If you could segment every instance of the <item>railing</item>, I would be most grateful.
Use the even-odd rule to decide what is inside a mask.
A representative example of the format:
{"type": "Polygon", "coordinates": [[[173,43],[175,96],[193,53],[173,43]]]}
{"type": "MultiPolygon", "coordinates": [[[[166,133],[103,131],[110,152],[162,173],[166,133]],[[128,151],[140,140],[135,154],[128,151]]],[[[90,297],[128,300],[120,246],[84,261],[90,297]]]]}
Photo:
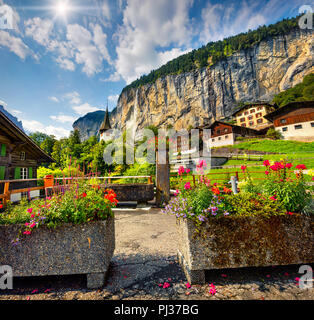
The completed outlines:
{"type": "Polygon", "coordinates": [[[42,179],[29,179],[7,180],[0,180],[0,185],[4,183],[4,189],[3,194],[0,194],[0,199],[3,205],[6,205],[6,202],[10,200],[12,194],[28,193],[33,191],[37,191],[44,190],[46,195],[46,189],[52,189],[63,186],[69,186],[73,180],[89,180],[93,179],[102,180],[106,181],[108,184],[112,184],[112,180],[119,179],[147,179],[148,184],[152,184],[153,182],[152,176],[119,176],[97,177],[98,176],[93,177],[89,176],[90,177],[70,177],[56,178],[52,176],[47,176],[42,179]],[[43,181],[44,185],[43,186],[31,187],[19,189],[10,190],[10,184],[14,183],[23,182],[29,182],[32,181],[43,181]],[[62,184],[55,184],[56,181],[62,181],[62,184]]]}

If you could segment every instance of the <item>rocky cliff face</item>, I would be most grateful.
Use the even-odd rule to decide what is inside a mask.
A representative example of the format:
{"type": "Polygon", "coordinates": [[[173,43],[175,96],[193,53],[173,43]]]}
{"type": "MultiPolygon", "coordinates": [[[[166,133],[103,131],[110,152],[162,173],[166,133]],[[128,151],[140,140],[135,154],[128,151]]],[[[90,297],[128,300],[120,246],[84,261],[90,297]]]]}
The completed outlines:
{"type": "Polygon", "coordinates": [[[99,128],[104,119],[105,113],[105,111],[97,111],[95,112],[91,112],[80,118],[73,123],[73,129],[75,130],[79,130],[80,134],[81,141],[85,141],[86,140],[92,136],[97,136],[99,128]]]}
{"type": "MultiPolygon", "coordinates": [[[[111,127],[120,129],[131,128],[135,130],[140,129],[152,124],[159,127],[165,127],[171,124],[175,129],[188,128],[189,125],[196,126],[226,117],[232,114],[239,102],[249,102],[262,100],[271,101],[276,94],[301,82],[304,76],[314,71],[314,31],[308,31],[296,30],[284,36],[275,37],[262,42],[250,49],[238,52],[226,59],[208,68],[203,68],[191,73],[185,73],[178,75],[171,75],[158,79],[154,84],[148,84],[136,89],[130,89],[121,93],[116,107],[112,112],[110,117],[111,127]]],[[[81,118],[74,123],[73,127],[79,129],[83,140],[96,134],[103,119],[105,113],[94,112],[81,118]]]]}
{"type": "Polygon", "coordinates": [[[171,75],[158,79],[154,84],[148,84],[136,89],[131,89],[121,94],[116,108],[111,114],[111,126],[121,129],[131,127],[135,130],[152,124],[162,128],[171,124],[176,129],[187,128],[190,124],[194,127],[213,120],[218,120],[231,115],[239,102],[246,102],[263,100],[271,101],[274,95],[301,82],[304,76],[314,71],[314,44],[313,31],[293,31],[287,35],[268,39],[250,49],[233,54],[227,60],[219,62],[211,67],[198,70],[192,73],[186,73],[178,75],[171,75]]]}

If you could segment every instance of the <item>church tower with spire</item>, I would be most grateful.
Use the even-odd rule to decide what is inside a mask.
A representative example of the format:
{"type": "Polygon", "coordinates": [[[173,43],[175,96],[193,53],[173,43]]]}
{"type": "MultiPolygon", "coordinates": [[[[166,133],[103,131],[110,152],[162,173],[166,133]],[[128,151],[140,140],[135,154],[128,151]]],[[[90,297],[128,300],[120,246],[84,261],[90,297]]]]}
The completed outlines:
{"type": "Polygon", "coordinates": [[[112,133],[111,129],[112,129],[110,124],[108,108],[108,100],[107,103],[106,111],[105,115],[104,120],[101,125],[99,129],[100,139],[100,141],[104,141],[106,142],[112,140],[112,133]]]}

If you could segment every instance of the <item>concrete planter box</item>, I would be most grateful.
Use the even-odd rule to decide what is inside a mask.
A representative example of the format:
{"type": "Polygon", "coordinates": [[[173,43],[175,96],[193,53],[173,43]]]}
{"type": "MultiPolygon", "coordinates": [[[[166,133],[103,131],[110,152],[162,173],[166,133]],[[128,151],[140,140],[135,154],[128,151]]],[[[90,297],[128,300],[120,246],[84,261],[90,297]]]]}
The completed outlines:
{"type": "Polygon", "coordinates": [[[107,187],[114,190],[117,195],[117,200],[121,202],[126,201],[137,201],[138,203],[145,202],[149,201],[154,199],[154,184],[108,184],[107,187]]]}
{"type": "Polygon", "coordinates": [[[267,266],[297,264],[306,264],[314,262],[314,218],[300,215],[293,216],[281,216],[266,218],[249,217],[239,218],[232,217],[214,218],[208,221],[201,227],[202,233],[206,238],[199,237],[195,233],[195,225],[191,220],[183,221],[178,221],[179,244],[178,255],[179,261],[190,283],[200,284],[205,282],[205,270],[229,268],[267,266]]]}
{"type": "Polygon", "coordinates": [[[57,275],[87,274],[87,288],[97,288],[103,286],[105,278],[115,247],[115,237],[114,218],[110,217],[108,220],[85,223],[80,225],[68,224],[61,225],[54,229],[43,226],[36,229],[17,246],[12,246],[11,241],[14,236],[18,234],[20,226],[14,225],[0,226],[0,265],[8,265],[12,267],[14,277],[40,276],[57,275]]]}

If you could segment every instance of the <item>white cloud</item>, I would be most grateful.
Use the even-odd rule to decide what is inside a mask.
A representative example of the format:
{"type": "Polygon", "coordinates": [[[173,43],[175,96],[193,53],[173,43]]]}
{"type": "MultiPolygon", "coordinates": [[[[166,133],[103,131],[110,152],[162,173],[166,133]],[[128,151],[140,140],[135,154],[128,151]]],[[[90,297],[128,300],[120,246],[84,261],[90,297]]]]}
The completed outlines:
{"type": "Polygon", "coordinates": [[[106,60],[107,64],[112,64],[111,58],[107,49],[107,36],[103,31],[99,24],[90,24],[88,29],[78,24],[71,24],[67,25],[65,36],[66,41],[60,40],[61,34],[56,32],[53,21],[48,19],[43,19],[37,17],[25,21],[25,34],[33,39],[40,44],[45,47],[47,51],[55,55],[54,60],[58,63],[60,67],[66,70],[73,71],[76,69],[76,64],[82,65],[82,71],[89,76],[91,76],[102,71],[103,69],[103,64],[106,60]]]}
{"type": "Polygon", "coordinates": [[[1,106],[6,107],[7,105],[7,103],[5,101],[1,100],[0,101],[0,105],[3,105],[1,106]]]}
{"type": "Polygon", "coordinates": [[[22,114],[23,112],[19,110],[15,109],[8,109],[9,112],[15,116],[18,116],[22,114]]]}
{"type": "Polygon", "coordinates": [[[75,105],[81,104],[82,100],[81,102],[80,94],[78,92],[74,91],[72,92],[70,92],[64,95],[64,97],[68,100],[69,100],[70,105],[71,104],[77,104],[75,105]]]}
{"type": "Polygon", "coordinates": [[[73,123],[76,119],[76,118],[72,116],[62,115],[64,114],[60,114],[56,116],[54,115],[50,116],[51,119],[58,122],[65,123],[73,123]]]}
{"type": "Polygon", "coordinates": [[[10,34],[6,31],[0,30],[0,47],[7,47],[10,51],[14,53],[23,60],[29,55],[31,55],[36,59],[38,59],[38,56],[34,55],[27,45],[19,38],[14,36],[10,34]]]}
{"type": "MultiPolygon", "coordinates": [[[[206,6],[202,10],[202,29],[200,32],[200,42],[204,44],[210,41],[215,41],[244,32],[246,32],[250,29],[255,29],[262,25],[270,23],[271,21],[278,20],[282,17],[283,12],[289,11],[291,8],[291,1],[274,0],[270,0],[261,5],[260,2],[252,0],[242,0],[235,3],[229,3],[228,5],[219,3],[212,4],[212,2],[208,1],[206,6]]],[[[298,3],[302,4],[302,0],[294,0],[296,6],[298,3]]]]}
{"type": "Polygon", "coordinates": [[[117,72],[129,83],[142,75],[151,71],[151,70],[159,67],[170,59],[174,58],[186,51],[180,47],[189,45],[192,33],[191,22],[189,18],[188,13],[193,1],[189,0],[172,0],[174,1],[162,0],[158,1],[152,0],[143,1],[139,0],[129,0],[123,14],[123,25],[119,30],[117,34],[119,40],[119,44],[116,50],[118,58],[115,63],[117,72]],[[178,46],[170,51],[168,46],[178,46]],[[165,48],[163,51],[159,48],[165,48]]]}
{"type": "Polygon", "coordinates": [[[112,74],[107,78],[105,79],[99,79],[100,81],[105,82],[117,82],[121,80],[121,77],[119,73],[117,72],[116,72],[112,74]]]}
{"type": "Polygon", "coordinates": [[[76,113],[82,116],[90,112],[94,112],[95,111],[100,110],[100,108],[92,106],[88,103],[85,103],[80,105],[74,106],[72,108],[76,113]]]}
{"type": "Polygon", "coordinates": [[[40,44],[44,46],[49,46],[51,41],[50,42],[50,37],[52,33],[53,27],[54,26],[52,21],[48,19],[42,19],[38,17],[35,17],[24,22],[25,28],[25,33],[26,35],[31,37],[40,44]]]}
{"type": "Polygon", "coordinates": [[[62,127],[57,127],[50,125],[49,126],[45,125],[38,121],[34,120],[23,120],[23,127],[29,132],[34,132],[38,131],[49,135],[53,135],[58,139],[65,137],[68,137],[70,133],[70,130],[68,130],[62,127]]]}
{"type": "Polygon", "coordinates": [[[49,97],[50,100],[54,102],[59,103],[60,102],[58,98],[54,96],[49,97]]]}
{"type": "Polygon", "coordinates": [[[108,96],[108,100],[114,103],[116,103],[118,101],[119,95],[118,94],[116,95],[112,95],[108,96]]]}

